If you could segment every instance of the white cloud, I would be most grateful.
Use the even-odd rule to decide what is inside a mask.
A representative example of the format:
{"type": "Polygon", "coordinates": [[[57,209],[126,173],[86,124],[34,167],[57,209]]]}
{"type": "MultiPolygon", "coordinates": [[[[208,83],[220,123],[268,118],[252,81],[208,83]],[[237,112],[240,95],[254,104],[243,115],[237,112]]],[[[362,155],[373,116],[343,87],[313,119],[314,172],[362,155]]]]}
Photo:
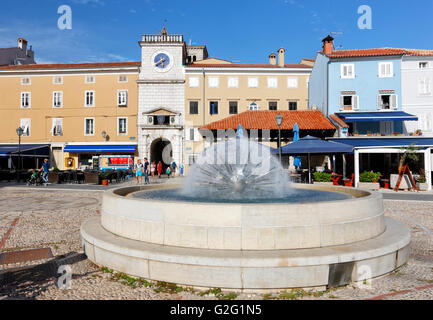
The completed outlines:
{"type": "Polygon", "coordinates": [[[86,5],[87,4],[104,5],[105,5],[105,2],[101,0],[72,0],[73,3],[86,5]]]}

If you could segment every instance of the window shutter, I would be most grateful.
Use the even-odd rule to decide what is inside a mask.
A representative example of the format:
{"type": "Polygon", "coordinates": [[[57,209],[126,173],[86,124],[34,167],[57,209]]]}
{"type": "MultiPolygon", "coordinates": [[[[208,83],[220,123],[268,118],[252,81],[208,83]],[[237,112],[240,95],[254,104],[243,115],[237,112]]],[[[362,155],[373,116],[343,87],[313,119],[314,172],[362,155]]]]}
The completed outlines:
{"type": "Polygon", "coordinates": [[[393,110],[397,110],[398,109],[397,96],[398,95],[393,94],[395,95],[391,95],[391,107],[393,110]]]}
{"type": "Polygon", "coordinates": [[[200,134],[198,128],[194,128],[194,141],[200,141],[200,134]]]}
{"type": "Polygon", "coordinates": [[[353,102],[352,101],[353,106],[353,110],[357,110],[355,111],[359,110],[359,96],[352,96],[353,102]]]}
{"type": "Polygon", "coordinates": [[[382,109],[382,104],[381,95],[378,95],[377,98],[377,109],[380,110],[382,109]]]}
{"type": "Polygon", "coordinates": [[[343,111],[344,109],[344,96],[340,96],[340,111],[343,111]]]}

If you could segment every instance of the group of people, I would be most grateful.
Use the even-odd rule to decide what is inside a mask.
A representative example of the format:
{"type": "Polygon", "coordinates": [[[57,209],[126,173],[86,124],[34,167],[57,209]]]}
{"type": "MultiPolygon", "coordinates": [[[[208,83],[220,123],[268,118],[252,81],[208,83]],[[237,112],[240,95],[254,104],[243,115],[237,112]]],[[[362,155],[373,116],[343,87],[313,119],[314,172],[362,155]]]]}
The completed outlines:
{"type": "MultiPolygon", "coordinates": [[[[155,180],[155,176],[158,176],[160,180],[163,173],[163,166],[160,160],[157,165],[154,160],[151,164],[145,156],[143,163],[140,158],[135,165],[135,174],[137,181],[140,185],[142,182],[142,178],[144,175],[145,184],[150,184],[149,177],[151,177],[153,183],[155,180]]],[[[177,167],[176,161],[172,161],[170,165],[166,169],[165,173],[167,176],[169,178],[176,175],[177,167]]],[[[180,164],[180,176],[183,176],[184,168],[184,164],[180,164]]]]}

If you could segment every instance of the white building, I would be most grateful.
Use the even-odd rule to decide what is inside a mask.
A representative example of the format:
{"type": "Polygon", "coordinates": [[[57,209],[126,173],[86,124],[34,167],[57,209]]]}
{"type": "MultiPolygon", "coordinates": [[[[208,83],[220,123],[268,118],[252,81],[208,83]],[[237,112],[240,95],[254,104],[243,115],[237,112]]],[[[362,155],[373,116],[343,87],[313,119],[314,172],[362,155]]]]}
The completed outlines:
{"type": "Polygon", "coordinates": [[[410,51],[410,55],[404,55],[402,59],[402,110],[408,113],[418,116],[418,121],[405,121],[405,134],[415,133],[417,130],[421,130],[423,136],[433,137],[433,94],[432,90],[433,84],[433,50],[416,50],[406,49],[410,51]]]}

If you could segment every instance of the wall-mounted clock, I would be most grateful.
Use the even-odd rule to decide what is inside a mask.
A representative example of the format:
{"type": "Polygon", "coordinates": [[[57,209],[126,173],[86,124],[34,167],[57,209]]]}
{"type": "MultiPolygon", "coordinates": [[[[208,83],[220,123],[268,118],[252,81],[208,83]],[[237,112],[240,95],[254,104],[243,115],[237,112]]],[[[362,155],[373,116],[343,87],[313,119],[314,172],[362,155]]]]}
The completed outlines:
{"type": "Polygon", "coordinates": [[[173,61],[172,57],[169,53],[165,52],[156,52],[152,57],[151,63],[152,63],[154,71],[159,72],[166,72],[170,70],[173,65],[173,61]]]}

